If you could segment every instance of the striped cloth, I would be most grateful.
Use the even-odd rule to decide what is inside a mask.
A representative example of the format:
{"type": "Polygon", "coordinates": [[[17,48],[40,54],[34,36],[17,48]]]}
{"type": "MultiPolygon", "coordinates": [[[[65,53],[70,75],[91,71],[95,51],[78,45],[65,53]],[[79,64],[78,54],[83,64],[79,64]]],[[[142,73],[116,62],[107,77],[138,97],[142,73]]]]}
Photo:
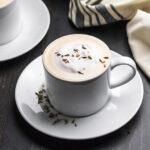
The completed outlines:
{"type": "Polygon", "coordinates": [[[134,17],[137,11],[137,9],[140,9],[145,11],[150,12],[150,0],[70,0],[69,11],[69,19],[73,22],[76,27],[80,28],[85,27],[96,26],[110,23],[122,20],[129,20],[134,17]]]}

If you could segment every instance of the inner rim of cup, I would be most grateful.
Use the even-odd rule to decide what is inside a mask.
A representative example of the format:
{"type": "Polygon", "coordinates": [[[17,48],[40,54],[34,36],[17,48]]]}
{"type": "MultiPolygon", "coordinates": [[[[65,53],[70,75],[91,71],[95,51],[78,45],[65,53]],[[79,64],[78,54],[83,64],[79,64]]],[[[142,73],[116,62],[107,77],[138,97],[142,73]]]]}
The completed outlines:
{"type": "Polygon", "coordinates": [[[8,6],[14,1],[16,0],[11,0],[11,1],[4,5],[0,6],[0,9],[4,8],[8,6]]]}
{"type": "MultiPolygon", "coordinates": [[[[109,64],[102,72],[90,78],[79,80],[74,80],[64,79],[60,77],[59,77],[56,75],[49,69],[48,68],[45,62],[45,56],[47,52],[48,51],[49,51],[48,47],[53,43],[58,41],[56,40],[59,40],[66,37],[73,36],[77,36],[75,35],[82,36],[88,36],[92,38],[94,38],[98,40],[104,44],[104,45],[108,47],[105,43],[101,40],[93,36],[88,35],[84,34],[69,34],[71,35],[67,35],[59,38],[50,43],[45,50],[42,57],[43,65],[46,71],[53,77],[62,81],[64,81],[74,83],[78,83],[90,81],[95,79],[99,77],[105,73],[110,67],[110,63],[109,64]]],[[[109,48],[108,48],[109,50],[110,61],[111,63],[111,53],[109,48]]]]}

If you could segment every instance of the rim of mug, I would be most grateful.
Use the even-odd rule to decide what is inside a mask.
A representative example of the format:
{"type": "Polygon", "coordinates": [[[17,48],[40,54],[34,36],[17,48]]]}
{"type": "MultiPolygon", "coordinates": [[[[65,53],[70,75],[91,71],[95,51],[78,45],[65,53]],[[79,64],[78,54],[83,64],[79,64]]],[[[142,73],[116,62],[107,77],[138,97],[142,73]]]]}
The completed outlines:
{"type": "MultiPolygon", "coordinates": [[[[64,82],[71,83],[79,83],[77,84],[82,83],[89,82],[93,80],[95,80],[101,76],[110,68],[111,62],[111,57],[110,58],[110,63],[109,64],[104,71],[97,75],[93,77],[83,80],[76,81],[70,80],[66,80],[58,77],[53,74],[47,69],[45,64],[44,63],[44,55],[47,48],[43,51],[45,52],[42,54],[42,61],[44,68],[47,72],[47,73],[56,79],[57,79],[64,82]]],[[[94,36],[93,36],[86,34],[70,34],[68,35],[67,35],[60,37],[56,39],[57,40],[63,37],[65,37],[71,35],[83,35],[90,36],[96,38],[102,42],[107,46],[103,41],[94,36]]],[[[47,47],[50,47],[48,46],[56,40],[52,41],[47,47]]],[[[112,51],[110,49],[109,47],[109,51],[112,51]]],[[[110,52],[110,57],[111,55],[111,54],[110,52]]]]}
{"type": "Polygon", "coordinates": [[[5,5],[0,6],[0,9],[2,9],[6,7],[12,3],[12,2],[16,0],[12,0],[5,5]]]}

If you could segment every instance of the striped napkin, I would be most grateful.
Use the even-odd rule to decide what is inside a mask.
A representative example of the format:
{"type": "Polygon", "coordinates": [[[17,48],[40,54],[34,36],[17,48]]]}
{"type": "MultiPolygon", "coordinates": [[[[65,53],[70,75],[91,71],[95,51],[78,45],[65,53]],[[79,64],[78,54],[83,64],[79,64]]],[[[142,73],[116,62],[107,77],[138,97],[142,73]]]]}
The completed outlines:
{"type": "Polygon", "coordinates": [[[139,9],[150,12],[150,0],[70,0],[69,13],[69,17],[72,21],[76,27],[80,28],[84,27],[95,26],[106,24],[122,20],[128,20],[130,19],[136,14],[137,10],[138,9],[139,9]]]}
{"type": "Polygon", "coordinates": [[[94,26],[98,26],[122,20],[130,20],[130,21],[127,25],[127,32],[129,44],[134,57],[136,61],[141,68],[148,77],[150,78],[150,29],[150,0],[70,0],[69,11],[69,18],[77,28],[80,28],[94,26]]]}

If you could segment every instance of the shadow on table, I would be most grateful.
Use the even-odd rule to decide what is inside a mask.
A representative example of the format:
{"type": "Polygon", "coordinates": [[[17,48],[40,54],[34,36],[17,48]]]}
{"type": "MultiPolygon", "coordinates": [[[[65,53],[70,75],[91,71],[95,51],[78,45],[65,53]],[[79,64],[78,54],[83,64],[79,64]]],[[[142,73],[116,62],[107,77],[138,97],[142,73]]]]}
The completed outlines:
{"type": "Polygon", "coordinates": [[[52,149],[56,150],[63,149],[67,149],[71,150],[78,149],[78,150],[83,149],[81,150],[87,149],[85,150],[92,149],[100,149],[98,148],[105,149],[111,149],[119,146],[123,144],[124,145],[128,145],[131,139],[134,134],[137,125],[141,116],[141,114],[140,112],[126,125],[119,130],[113,133],[106,136],[89,140],[79,140],[75,141],[71,140],[67,140],[59,139],[45,135],[36,130],[26,123],[26,122],[21,116],[17,109],[16,108],[14,114],[15,112],[16,123],[18,126],[19,130],[33,142],[33,144],[37,146],[37,147],[41,147],[47,149],[52,149]]]}

